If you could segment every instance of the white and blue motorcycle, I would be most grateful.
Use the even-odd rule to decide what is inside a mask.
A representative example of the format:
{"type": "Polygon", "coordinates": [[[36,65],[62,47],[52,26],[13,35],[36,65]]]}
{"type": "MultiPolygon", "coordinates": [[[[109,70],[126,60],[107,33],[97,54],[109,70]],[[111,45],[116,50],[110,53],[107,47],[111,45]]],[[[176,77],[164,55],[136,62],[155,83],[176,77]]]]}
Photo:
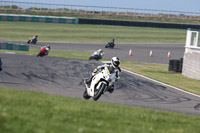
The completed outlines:
{"type": "Polygon", "coordinates": [[[97,101],[101,96],[103,94],[107,91],[109,87],[111,87],[114,83],[115,82],[117,81],[116,74],[117,73],[110,73],[107,67],[104,68],[104,69],[98,72],[97,73],[92,79],[91,83],[89,84],[91,85],[86,84],[85,79],[84,82],[85,86],[85,90],[83,94],[83,98],[86,99],[90,99],[92,97],[94,101],[97,101]]]}

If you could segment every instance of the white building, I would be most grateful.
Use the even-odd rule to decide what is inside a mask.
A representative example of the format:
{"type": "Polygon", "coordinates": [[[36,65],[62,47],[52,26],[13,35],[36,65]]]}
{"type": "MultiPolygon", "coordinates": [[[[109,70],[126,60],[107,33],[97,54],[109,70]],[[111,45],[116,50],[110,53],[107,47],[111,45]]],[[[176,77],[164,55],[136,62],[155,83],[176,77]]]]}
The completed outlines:
{"type": "Polygon", "coordinates": [[[185,48],[185,51],[183,59],[183,63],[182,74],[185,76],[199,80],[200,80],[200,30],[190,29],[188,29],[187,32],[185,48]]]}

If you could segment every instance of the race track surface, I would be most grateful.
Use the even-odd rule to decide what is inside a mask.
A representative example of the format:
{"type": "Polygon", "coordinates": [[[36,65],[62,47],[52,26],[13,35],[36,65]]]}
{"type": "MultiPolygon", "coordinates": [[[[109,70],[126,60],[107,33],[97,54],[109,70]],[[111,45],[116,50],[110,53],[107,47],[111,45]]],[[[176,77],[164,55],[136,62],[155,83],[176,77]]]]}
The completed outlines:
{"type": "MultiPolygon", "coordinates": [[[[120,44],[116,43],[115,49],[105,48],[105,44],[101,43],[63,43],[43,42],[39,42],[35,45],[30,45],[31,48],[38,48],[38,49],[42,46],[49,44],[50,45],[52,49],[72,50],[94,51],[100,48],[103,49],[104,53],[105,53],[104,58],[111,58],[115,56],[117,56],[122,60],[128,60],[133,61],[144,62],[155,63],[168,64],[170,59],[178,59],[183,58],[184,52],[184,48],[185,44],[159,44],[161,43],[153,44],[127,44],[123,43],[120,44]],[[168,52],[170,50],[171,58],[167,58],[168,52]],[[132,49],[132,56],[128,55],[130,49],[132,49]],[[151,57],[149,56],[150,50],[152,50],[153,56],[151,57]]],[[[14,41],[0,41],[1,42],[8,42],[21,43],[26,44],[26,42],[14,41]]]]}
{"type": "MultiPolygon", "coordinates": [[[[14,54],[0,53],[3,63],[3,71],[0,72],[0,86],[19,89],[38,90],[44,92],[66,96],[71,97],[82,98],[82,94],[84,90],[83,78],[90,76],[92,70],[97,66],[101,64],[100,62],[94,61],[61,58],[51,57],[38,57],[30,55],[14,54]]],[[[120,79],[115,86],[116,90],[111,94],[107,92],[97,101],[104,102],[122,104],[158,109],[184,113],[196,115],[200,115],[200,97],[185,93],[163,85],[140,77],[123,71],[120,79]]]]}

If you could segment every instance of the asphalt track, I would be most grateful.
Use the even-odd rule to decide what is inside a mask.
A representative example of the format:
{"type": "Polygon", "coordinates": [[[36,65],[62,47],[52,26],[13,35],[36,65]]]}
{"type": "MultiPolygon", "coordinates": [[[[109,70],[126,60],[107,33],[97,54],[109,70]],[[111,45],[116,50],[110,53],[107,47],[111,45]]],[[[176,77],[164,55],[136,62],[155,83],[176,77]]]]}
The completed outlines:
{"type": "MultiPolygon", "coordinates": [[[[130,44],[121,43],[119,44],[117,43],[114,49],[106,48],[105,49],[105,44],[101,43],[65,43],[39,42],[38,44],[34,45],[30,45],[31,48],[40,48],[40,47],[48,44],[50,45],[52,49],[74,50],[94,51],[100,48],[104,49],[105,56],[104,54],[104,58],[112,58],[113,56],[117,56],[122,60],[128,60],[142,62],[157,63],[168,64],[170,59],[178,59],[183,58],[184,52],[184,48],[185,44],[180,44],[176,43],[172,44],[168,43],[162,44],[159,43],[155,44],[136,44],[138,43],[130,44]],[[169,50],[171,54],[171,58],[167,58],[168,52],[169,50]],[[130,49],[132,49],[132,56],[128,55],[130,49]],[[151,57],[149,56],[150,50],[152,50],[153,56],[151,57]]],[[[18,41],[19,42],[13,41],[0,41],[1,42],[8,42],[21,43],[26,44],[26,42],[22,42],[18,41]]]]}
{"type": "MultiPolygon", "coordinates": [[[[84,89],[83,82],[83,78],[88,77],[93,69],[97,66],[101,64],[101,62],[95,61],[82,60],[51,57],[38,57],[31,55],[16,54],[0,53],[3,63],[3,71],[0,72],[0,86],[3,86],[11,88],[19,89],[38,90],[44,92],[66,96],[71,97],[82,98],[82,94],[84,89]]],[[[121,104],[151,108],[183,113],[196,115],[200,115],[200,97],[185,93],[163,85],[123,71],[120,79],[115,86],[115,91],[111,94],[107,92],[97,101],[112,103],[121,104]]],[[[33,45],[34,48],[40,45],[33,45]]],[[[113,51],[116,49],[112,49],[113,51]]]]}
{"type": "MultiPolygon", "coordinates": [[[[71,97],[82,98],[82,94],[84,90],[83,79],[90,76],[91,72],[94,68],[103,63],[96,61],[92,61],[75,59],[71,59],[51,57],[38,57],[31,55],[0,53],[3,63],[3,71],[0,72],[0,86],[3,86],[16,89],[38,90],[43,92],[71,97]]],[[[97,101],[112,103],[121,104],[151,108],[196,115],[200,115],[200,97],[189,94],[172,88],[159,83],[153,82],[149,80],[136,75],[131,74],[124,71],[122,71],[120,80],[115,84],[115,91],[111,94],[107,92],[97,101]]],[[[138,47],[142,51],[143,49],[147,51],[147,49],[155,47],[158,45],[162,52],[163,51],[168,50],[167,45],[155,44],[148,45],[149,47],[147,48],[143,46],[145,44],[141,44],[141,46],[134,46],[134,44],[120,44],[116,46],[116,49],[107,49],[104,51],[106,57],[108,53],[108,57],[113,54],[120,55],[120,59],[125,59],[130,45],[134,48],[138,47]],[[127,53],[124,55],[119,54],[121,50],[127,53]]],[[[90,44],[68,43],[56,43],[51,45],[52,49],[60,49],[89,50],[94,50],[103,44],[90,44]]],[[[133,54],[130,58],[135,60],[144,61],[138,54],[136,59],[133,54]]],[[[183,44],[168,44],[173,49],[177,49],[176,46],[179,47],[183,44]]],[[[31,47],[39,47],[46,43],[35,45],[31,45],[31,47]]],[[[146,54],[148,59],[152,59],[146,54]]],[[[167,63],[168,57],[166,61],[162,63],[167,63]]],[[[160,62],[159,60],[156,62],[160,62]]]]}

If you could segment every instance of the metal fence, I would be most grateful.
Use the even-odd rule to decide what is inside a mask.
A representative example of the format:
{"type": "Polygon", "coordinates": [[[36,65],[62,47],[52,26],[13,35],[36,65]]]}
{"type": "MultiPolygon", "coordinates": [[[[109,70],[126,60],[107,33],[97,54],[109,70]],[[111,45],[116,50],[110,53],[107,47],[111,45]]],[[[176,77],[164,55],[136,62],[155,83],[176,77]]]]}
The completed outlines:
{"type": "Polygon", "coordinates": [[[7,1],[0,1],[0,9],[5,10],[20,10],[40,11],[45,11],[50,12],[48,11],[59,12],[64,12],[73,13],[86,14],[105,15],[109,15],[128,16],[147,17],[161,17],[170,18],[189,19],[193,19],[200,20],[200,13],[196,12],[184,12],[180,11],[160,10],[146,9],[130,8],[110,7],[93,6],[73,5],[56,4],[36,3],[25,2],[7,1]]]}

